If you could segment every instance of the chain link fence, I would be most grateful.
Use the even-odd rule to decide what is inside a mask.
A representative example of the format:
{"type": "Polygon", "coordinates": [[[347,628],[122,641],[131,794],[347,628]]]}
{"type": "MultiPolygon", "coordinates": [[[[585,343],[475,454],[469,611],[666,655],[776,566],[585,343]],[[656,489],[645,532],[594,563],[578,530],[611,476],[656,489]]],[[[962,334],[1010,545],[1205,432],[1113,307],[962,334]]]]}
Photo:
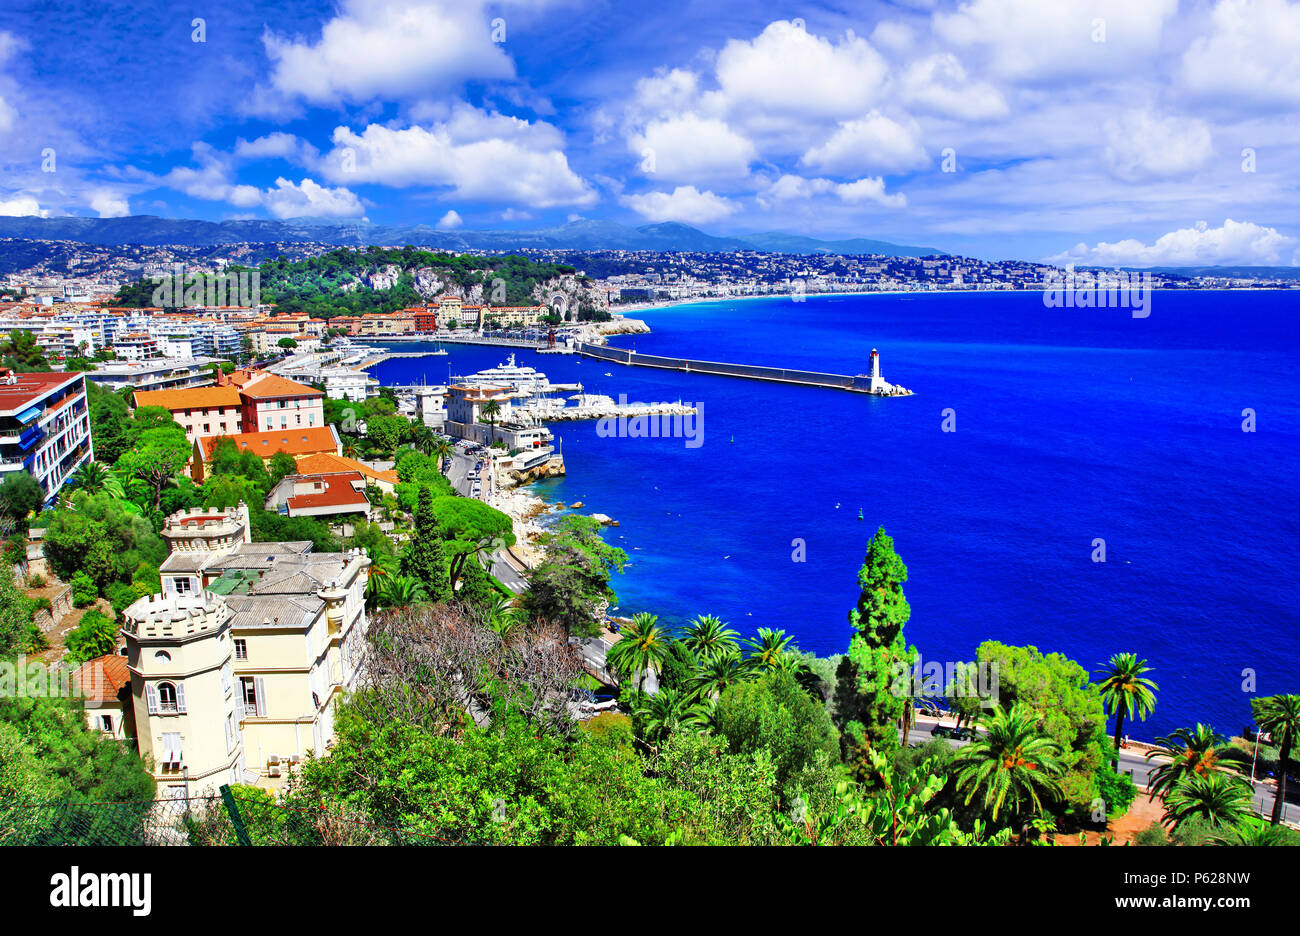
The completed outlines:
{"type": "Polygon", "coordinates": [[[213,846],[248,846],[447,845],[466,844],[452,839],[377,825],[347,814],[340,807],[283,805],[266,794],[222,787],[219,795],[114,803],[24,803],[0,801],[0,846],[29,845],[52,846],[213,846]]]}

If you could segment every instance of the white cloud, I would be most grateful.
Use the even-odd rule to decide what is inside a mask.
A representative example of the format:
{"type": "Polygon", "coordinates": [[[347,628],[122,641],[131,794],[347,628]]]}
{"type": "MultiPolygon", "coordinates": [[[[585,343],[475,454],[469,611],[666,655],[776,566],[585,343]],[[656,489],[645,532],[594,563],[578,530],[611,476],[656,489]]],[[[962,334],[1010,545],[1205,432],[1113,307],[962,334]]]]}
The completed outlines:
{"type": "Polygon", "coordinates": [[[928,159],[918,139],[918,131],[913,127],[906,127],[875,110],[862,118],[845,122],[823,143],[809,149],[800,160],[801,164],[823,172],[841,175],[853,175],[869,169],[888,171],[897,171],[918,168],[927,164],[928,159]]]}
{"type": "Polygon", "coordinates": [[[620,201],[647,219],[654,221],[676,221],[691,224],[706,223],[719,220],[736,212],[739,208],[735,203],[710,191],[698,191],[695,186],[678,186],[671,192],[652,192],[640,195],[624,195],[620,201]]]}
{"type": "Polygon", "coordinates": [[[780,177],[758,196],[758,203],[764,208],[771,208],[780,203],[793,201],[806,202],[823,195],[833,196],[845,204],[854,205],[872,203],[889,208],[901,208],[907,205],[906,196],[900,193],[892,194],[887,193],[884,181],[881,177],[865,177],[852,182],[838,183],[826,178],[808,178],[786,173],[780,177]]]}
{"type": "Polygon", "coordinates": [[[284,38],[268,31],[263,40],[268,57],[274,62],[269,87],[254,108],[273,111],[279,102],[301,99],[316,105],[334,106],[346,102],[361,103],[376,99],[413,98],[454,90],[468,81],[514,78],[514,66],[501,45],[494,43],[483,5],[475,0],[343,0],[337,15],[325,24],[316,41],[284,38]]]}
{"type": "Polygon", "coordinates": [[[1104,152],[1105,164],[1116,177],[1126,181],[1138,181],[1184,175],[1205,164],[1212,152],[1211,132],[1207,124],[1202,120],[1177,117],[1162,117],[1147,110],[1129,112],[1108,121],[1105,129],[1108,142],[1104,152]]]}
{"type": "Polygon", "coordinates": [[[439,219],[435,226],[439,230],[453,230],[463,226],[463,220],[459,213],[454,210],[449,210],[439,219]]]}
{"type": "Polygon", "coordinates": [[[915,109],[967,121],[989,120],[1005,116],[1008,112],[1008,106],[1001,93],[990,84],[972,80],[958,59],[950,53],[939,53],[913,62],[905,69],[900,80],[901,96],[904,102],[915,109]]]}
{"type": "Polygon", "coordinates": [[[1211,229],[1203,220],[1193,227],[1176,230],[1162,236],[1150,245],[1134,239],[1126,239],[1115,243],[1099,242],[1093,248],[1081,243],[1048,262],[1114,266],[1148,267],[1153,266],[1249,265],[1276,265],[1284,262],[1283,253],[1297,244],[1296,239],[1282,234],[1273,228],[1227,219],[1221,227],[1211,229]]]}
{"type": "Polygon", "coordinates": [[[346,188],[328,188],[320,185],[309,178],[304,178],[301,183],[296,184],[284,178],[277,178],[275,188],[267,190],[263,195],[264,206],[278,219],[305,217],[357,217],[364,214],[364,210],[357,196],[346,188]]]}
{"type": "Polygon", "coordinates": [[[89,202],[90,206],[102,218],[128,217],[130,213],[128,198],[120,193],[109,190],[102,189],[91,192],[89,202]]]}
{"type": "Polygon", "coordinates": [[[6,199],[0,197],[0,216],[11,217],[21,217],[26,216],[49,217],[49,211],[41,208],[37,200],[33,196],[19,194],[6,199]]]}
{"type": "Polygon", "coordinates": [[[771,23],[753,41],[730,39],[716,57],[716,77],[729,109],[734,113],[751,112],[757,115],[788,114],[800,117],[817,116],[840,120],[862,113],[877,99],[888,68],[882,56],[865,40],[848,33],[835,42],[812,34],[784,20],[771,23]]]}
{"type": "Polygon", "coordinates": [[[274,132],[250,141],[243,138],[238,139],[233,152],[235,157],[247,160],[279,158],[300,165],[308,163],[319,155],[317,149],[293,134],[282,132],[274,132]]]}
{"type": "Polygon", "coordinates": [[[320,169],[332,182],[375,183],[393,187],[448,186],[459,200],[514,203],[539,208],[567,205],[585,206],[595,203],[597,196],[587,183],[573,172],[559,147],[560,135],[553,127],[467,109],[447,123],[398,129],[371,123],[360,134],[342,125],[333,132],[334,149],[319,163],[320,169]]]}
{"type": "Polygon", "coordinates": [[[956,46],[981,50],[994,74],[1025,79],[1072,75],[1096,76],[1100,73],[1132,73],[1134,64],[1153,56],[1158,49],[1165,21],[1177,12],[1178,0],[970,0],[951,12],[936,12],[932,18],[933,31],[941,39],[956,46]]]}
{"type": "Polygon", "coordinates": [[[1212,14],[1209,35],[1194,39],[1182,57],[1182,81],[1192,92],[1209,97],[1259,104],[1295,104],[1300,101],[1300,4],[1277,0],[1220,0],[1212,14]]]}
{"type": "Polygon", "coordinates": [[[632,135],[628,141],[629,150],[639,159],[642,172],[669,180],[741,179],[749,173],[749,164],[758,156],[753,143],[733,130],[723,121],[690,113],[681,116],[649,122],[643,133],[632,135]]]}
{"type": "Polygon", "coordinates": [[[886,194],[884,180],[879,177],[867,177],[851,183],[838,184],[834,190],[841,200],[853,204],[870,202],[889,208],[901,208],[906,206],[907,200],[903,194],[886,194]]]}

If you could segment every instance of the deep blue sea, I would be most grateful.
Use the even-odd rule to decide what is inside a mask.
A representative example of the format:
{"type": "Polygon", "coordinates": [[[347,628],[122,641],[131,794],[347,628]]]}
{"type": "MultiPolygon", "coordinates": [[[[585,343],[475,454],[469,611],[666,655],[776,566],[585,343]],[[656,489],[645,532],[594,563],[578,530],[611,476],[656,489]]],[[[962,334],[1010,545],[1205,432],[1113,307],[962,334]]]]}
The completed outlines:
{"type": "MultiPolygon", "coordinates": [[[[874,529],[883,523],[909,569],[907,637],[928,661],[967,660],[985,638],[1062,652],[1094,671],[1115,651],[1132,651],[1149,660],[1160,688],[1155,714],[1131,733],[1146,739],[1201,719],[1233,734],[1250,719],[1243,681],[1253,672],[1259,694],[1300,691],[1300,524],[1295,479],[1300,462],[1300,292],[1157,292],[1145,320],[1124,309],[1050,309],[1036,292],[778,298],[695,304],[639,312],[654,334],[612,339],[642,352],[847,373],[865,373],[870,350],[880,348],[884,378],[916,391],[912,397],[879,399],[840,391],[626,367],[566,356],[517,355],[557,381],[582,381],[589,391],[645,402],[680,399],[702,405],[703,445],[691,449],[679,438],[600,438],[594,422],[556,424],[569,476],[535,486],[538,494],[620,520],[606,535],[632,559],[615,583],[622,615],[648,609],[671,623],[714,612],[747,635],[761,626],[784,628],[805,649],[825,656],[846,649],[859,565],[874,529]],[[1245,409],[1254,410],[1257,432],[1242,432],[1245,409]],[[947,408],[954,410],[956,432],[941,431],[947,408]],[[1106,562],[1092,561],[1097,538],[1105,540],[1106,562]],[[806,562],[793,561],[796,539],[805,543],[806,562]]],[[[390,361],[371,370],[384,383],[437,380],[501,363],[502,350],[448,346],[451,357],[390,361]]]]}

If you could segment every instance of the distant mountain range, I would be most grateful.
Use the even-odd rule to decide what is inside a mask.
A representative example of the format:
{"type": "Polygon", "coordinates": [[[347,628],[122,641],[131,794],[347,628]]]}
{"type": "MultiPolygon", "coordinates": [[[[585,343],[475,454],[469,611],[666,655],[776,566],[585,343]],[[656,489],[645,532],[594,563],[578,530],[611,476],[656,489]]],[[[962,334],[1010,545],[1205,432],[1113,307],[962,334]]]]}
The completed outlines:
{"type": "Polygon", "coordinates": [[[382,245],[397,246],[408,245],[455,251],[537,249],[570,250],[636,250],[718,252],[749,250],[794,254],[871,254],[912,257],[943,253],[936,248],[906,245],[862,238],[828,241],[777,232],[718,237],[684,224],[668,222],[631,227],[607,221],[579,220],[562,226],[525,231],[442,231],[426,225],[395,226],[353,222],[304,220],[290,221],[249,220],[216,222],[136,216],[106,219],[66,217],[0,217],[0,237],[60,241],[71,241],[102,246],[185,246],[202,247],[241,243],[321,243],[342,246],[382,245]]]}

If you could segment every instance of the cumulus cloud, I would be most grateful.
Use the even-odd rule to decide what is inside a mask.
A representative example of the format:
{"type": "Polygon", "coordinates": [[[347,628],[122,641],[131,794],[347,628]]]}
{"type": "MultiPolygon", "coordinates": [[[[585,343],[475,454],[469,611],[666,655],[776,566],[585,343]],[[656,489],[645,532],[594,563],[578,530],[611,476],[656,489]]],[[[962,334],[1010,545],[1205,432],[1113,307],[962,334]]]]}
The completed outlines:
{"type": "Polygon", "coordinates": [[[969,0],[953,11],[936,12],[931,19],[935,36],[959,48],[971,48],[983,55],[991,72],[1010,78],[1029,79],[1132,71],[1134,63],[1157,53],[1165,22],[1177,12],[1178,0],[1055,0],[1049,4],[1038,0],[969,0]]]}
{"type": "Polygon", "coordinates": [[[793,201],[807,202],[819,196],[833,196],[845,204],[856,205],[872,203],[887,208],[901,208],[907,205],[906,196],[900,193],[887,193],[884,180],[880,177],[865,177],[852,182],[838,183],[826,178],[807,178],[792,174],[784,174],[759,194],[757,200],[761,207],[769,208],[793,201]]]}
{"type": "Polygon", "coordinates": [[[372,123],[359,133],[347,127],[336,127],[332,137],[334,149],[319,162],[321,171],[333,182],[372,183],[401,188],[419,186],[450,187],[454,196],[461,200],[513,203],[538,208],[566,205],[585,206],[598,200],[594,190],[570,168],[565,154],[560,150],[561,135],[550,125],[463,108],[452,120],[427,127],[417,125],[399,129],[372,123]]]}
{"type": "Polygon", "coordinates": [[[869,169],[888,171],[901,171],[926,165],[928,160],[915,127],[907,127],[877,111],[873,111],[862,118],[841,123],[836,131],[823,143],[809,149],[799,162],[818,171],[842,175],[856,174],[869,169]]]}
{"type": "Polygon", "coordinates": [[[970,121],[988,120],[1003,117],[1008,113],[1008,106],[1001,92],[991,84],[972,80],[957,57],[950,53],[940,53],[912,62],[904,71],[899,81],[902,100],[912,108],[946,117],[970,121]]]}
{"type": "Polygon", "coordinates": [[[1116,177],[1126,181],[1137,181],[1183,175],[1205,164],[1212,152],[1211,130],[1203,120],[1178,117],[1163,117],[1141,109],[1109,120],[1106,125],[1107,146],[1104,151],[1104,162],[1116,177]]]}
{"type": "Polygon", "coordinates": [[[650,122],[641,133],[633,134],[628,141],[629,149],[639,158],[642,172],[670,180],[740,179],[749,174],[749,164],[758,156],[753,143],[733,130],[723,121],[690,113],[681,116],[650,122]]]}
{"type": "Polygon", "coordinates": [[[463,220],[459,213],[454,210],[449,210],[439,219],[435,226],[438,230],[453,230],[463,226],[463,220]]]}
{"type": "Polygon", "coordinates": [[[1181,59],[1182,81],[1194,94],[1255,105],[1295,105],[1300,99],[1300,4],[1279,0],[1220,0],[1212,14],[1209,34],[1193,40],[1181,59]]]}
{"type": "Polygon", "coordinates": [[[293,134],[277,131],[252,140],[238,139],[233,151],[234,156],[243,160],[251,160],[275,158],[285,160],[297,164],[306,164],[318,156],[317,149],[293,134]]]}
{"type": "Polygon", "coordinates": [[[1112,266],[1148,267],[1153,266],[1254,265],[1276,265],[1287,262],[1283,258],[1297,243],[1297,239],[1282,234],[1274,228],[1226,219],[1221,227],[1211,229],[1204,220],[1193,227],[1171,231],[1149,245],[1135,239],[1126,239],[1114,243],[1100,242],[1092,247],[1082,243],[1052,258],[1048,262],[1112,266]]]}
{"type": "Polygon", "coordinates": [[[710,191],[700,191],[694,186],[678,186],[671,192],[652,192],[639,195],[625,195],[620,198],[621,202],[649,220],[656,221],[675,221],[692,224],[698,224],[716,221],[734,214],[739,206],[729,199],[717,195],[710,191]]]}
{"type": "Polygon", "coordinates": [[[284,178],[277,178],[275,187],[264,192],[262,200],[268,211],[279,219],[306,217],[334,218],[339,217],[358,217],[364,214],[364,209],[356,195],[345,188],[329,188],[320,185],[309,178],[305,178],[298,184],[284,178]]]}
{"type": "Polygon", "coordinates": [[[49,211],[41,208],[37,200],[29,195],[18,194],[5,198],[0,196],[0,216],[11,217],[21,217],[26,216],[49,217],[49,211]]]}
{"type": "Polygon", "coordinates": [[[92,209],[97,212],[100,218],[109,218],[124,217],[130,215],[129,201],[127,197],[115,191],[101,189],[92,192],[89,199],[89,204],[92,209]]]}
{"type": "Polygon", "coordinates": [[[756,114],[788,113],[800,116],[811,115],[839,119],[862,113],[877,99],[888,69],[881,55],[864,39],[848,34],[835,41],[813,34],[790,22],[777,20],[752,40],[729,40],[716,57],[716,77],[729,109],[735,112],[748,110],[756,114]]]}
{"type": "Polygon", "coordinates": [[[483,4],[474,0],[344,0],[336,16],[325,24],[318,39],[285,38],[268,31],[262,40],[273,66],[268,86],[263,89],[254,109],[273,111],[279,103],[300,99],[314,105],[335,106],[345,102],[362,103],[377,99],[411,99],[454,90],[469,81],[514,78],[514,66],[500,44],[494,43],[483,4]]]}

